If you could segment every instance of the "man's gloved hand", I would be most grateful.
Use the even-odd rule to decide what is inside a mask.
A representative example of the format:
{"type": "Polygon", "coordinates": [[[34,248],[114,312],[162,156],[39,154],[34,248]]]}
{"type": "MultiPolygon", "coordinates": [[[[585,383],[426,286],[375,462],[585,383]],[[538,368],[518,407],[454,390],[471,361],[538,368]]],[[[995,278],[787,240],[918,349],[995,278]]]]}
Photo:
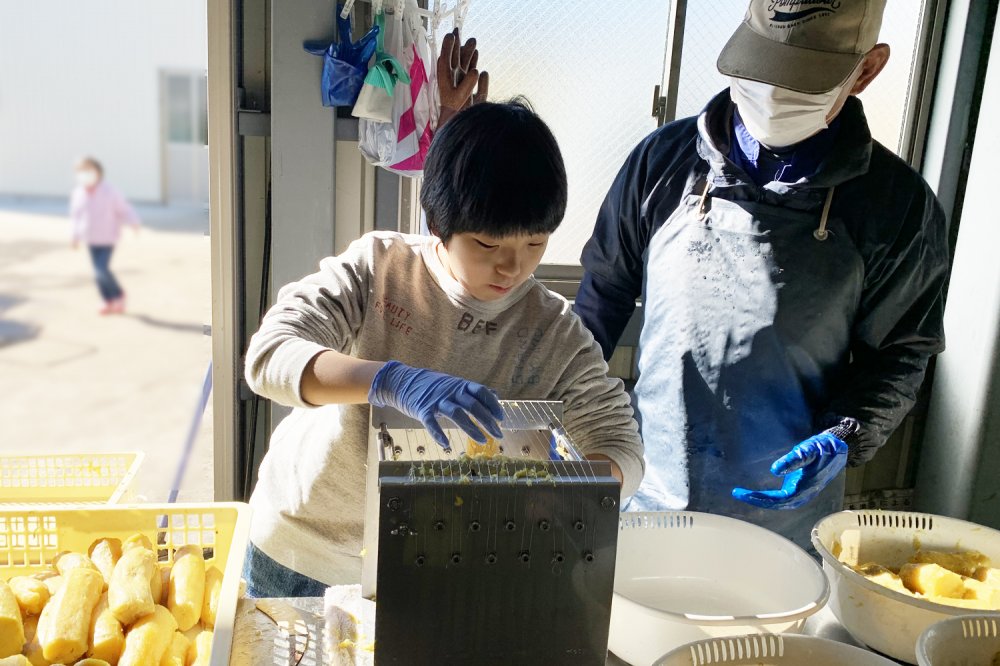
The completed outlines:
{"type": "Polygon", "coordinates": [[[825,432],[798,443],[790,452],[773,463],[770,470],[773,475],[784,476],[782,486],[779,490],[750,490],[742,488],[733,488],[732,495],[736,499],[758,507],[770,509],[796,509],[814,499],[846,466],[848,457],[848,445],[832,434],[825,432]]]}
{"type": "Polygon", "coordinates": [[[411,367],[397,361],[388,361],[375,375],[368,396],[370,404],[380,407],[392,407],[407,415],[420,420],[436,441],[446,450],[451,447],[437,417],[443,415],[452,421],[475,441],[485,443],[487,439],[473,418],[494,438],[502,438],[499,422],[503,419],[503,411],[495,395],[486,387],[480,384],[430,370],[411,367]]]}

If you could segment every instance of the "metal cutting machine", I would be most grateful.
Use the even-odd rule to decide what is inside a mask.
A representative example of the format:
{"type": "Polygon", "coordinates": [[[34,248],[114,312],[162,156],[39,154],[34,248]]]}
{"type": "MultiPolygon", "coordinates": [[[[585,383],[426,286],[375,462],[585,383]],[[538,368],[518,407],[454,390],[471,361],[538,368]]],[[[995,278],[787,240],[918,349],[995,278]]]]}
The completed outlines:
{"type": "Polygon", "coordinates": [[[420,423],[389,409],[372,409],[370,444],[378,451],[377,472],[369,470],[368,510],[364,583],[366,596],[376,594],[375,664],[605,664],[618,532],[619,488],[608,462],[583,460],[563,428],[561,403],[536,401],[501,401],[505,414],[502,424],[503,438],[478,444],[457,428],[446,430],[451,446],[447,450],[434,441],[420,423]]]}

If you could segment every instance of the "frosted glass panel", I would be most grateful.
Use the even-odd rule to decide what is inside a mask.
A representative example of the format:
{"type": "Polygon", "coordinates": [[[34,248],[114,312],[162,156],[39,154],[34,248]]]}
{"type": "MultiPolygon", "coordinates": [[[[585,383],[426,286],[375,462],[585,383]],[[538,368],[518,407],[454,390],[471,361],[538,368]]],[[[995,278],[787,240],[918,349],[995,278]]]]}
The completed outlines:
{"type": "Polygon", "coordinates": [[[926,6],[925,0],[888,0],[879,39],[890,46],[891,54],[888,63],[883,71],[859,98],[863,101],[866,115],[874,138],[895,152],[899,153],[907,104],[911,94],[913,70],[921,20],[926,6]]]}
{"type": "MultiPolygon", "coordinates": [[[[912,0],[888,0],[879,41],[890,44],[892,53],[887,67],[861,96],[873,135],[879,141],[894,151],[898,151],[906,106],[911,84],[911,75],[920,21],[925,5],[924,0],[917,3],[912,0]]],[[[718,0],[714,2],[697,2],[689,0],[687,7],[682,60],[678,91],[677,118],[698,114],[712,97],[728,85],[728,80],[716,70],[716,61],[719,53],[731,34],[743,19],[748,4],[747,0],[718,0]]]]}
{"type": "Polygon", "coordinates": [[[480,51],[480,67],[490,72],[490,98],[495,101],[523,94],[553,130],[566,163],[569,185],[569,202],[566,218],[551,240],[544,261],[559,264],[578,264],[582,247],[591,234],[598,209],[614,177],[630,150],[656,126],[651,115],[653,88],[662,82],[669,4],[668,0],[553,0],[519,3],[496,0],[473,0],[463,30],[463,36],[476,36],[480,51]]]}
{"type": "MultiPolygon", "coordinates": [[[[661,83],[670,4],[668,0],[624,0],[616,2],[589,0],[557,0],[518,5],[498,0],[475,0],[471,5],[462,34],[478,38],[481,67],[491,74],[491,99],[500,100],[523,94],[554,131],[566,162],[569,181],[569,204],[565,221],[554,236],[544,259],[546,263],[578,264],[581,249],[591,233],[598,208],[620,166],[631,149],[656,126],[650,115],[653,86],[661,83]]],[[[926,0],[888,0],[880,40],[889,43],[893,53],[885,70],[862,96],[874,138],[898,152],[911,81],[916,42],[926,0]]],[[[710,2],[687,1],[683,51],[678,85],[677,118],[696,114],[729,82],[715,69],[719,51],[746,14],[747,0],[718,0],[710,2]]],[[[445,24],[437,42],[451,28],[445,24]]]]}
{"type": "Polygon", "coordinates": [[[748,5],[747,0],[717,0],[713,2],[702,2],[688,0],[686,9],[683,48],[679,81],[676,117],[681,118],[698,114],[712,97],[728,85],[728,79],[717,71],[716,62],[722,47],[743,19],[748,5]]]}

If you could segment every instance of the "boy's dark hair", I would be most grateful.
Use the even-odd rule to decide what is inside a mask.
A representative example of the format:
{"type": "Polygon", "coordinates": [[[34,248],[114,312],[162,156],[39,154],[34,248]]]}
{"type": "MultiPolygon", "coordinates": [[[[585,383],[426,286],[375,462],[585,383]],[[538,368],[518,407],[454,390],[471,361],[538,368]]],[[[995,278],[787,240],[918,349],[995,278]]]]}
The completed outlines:
{"type": "Polygon", "coordinates": [[[525,100],[519,98],[503,103],[480,103],[455,115],[435,136],[426,161],[420,199],[430,231],[446,242],[456,233],[476,232],[498,237],[554,232],[561,222],[567,205],[567,180],[564,164],[556,140],[547,125],[530,109],[525,100]]]}

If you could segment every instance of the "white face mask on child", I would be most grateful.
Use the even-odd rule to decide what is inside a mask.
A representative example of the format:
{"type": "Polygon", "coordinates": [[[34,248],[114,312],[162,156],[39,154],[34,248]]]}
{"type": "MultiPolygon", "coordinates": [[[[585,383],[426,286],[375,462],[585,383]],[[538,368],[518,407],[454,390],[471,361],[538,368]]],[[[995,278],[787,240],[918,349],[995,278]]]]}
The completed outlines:
{"type": "Polygon", "coordinates": [[[793,145],[828,127],[827,117],[841,95],[844,84],[825,93],[809,94],[794,91],[755,81],[731,77],[730,94],[748,131],[759,142],[770,148],[779,148],[793,145]]]}
{"type": "Polygon", "coordinates": [[[84,187],[94,187],[99,181],[99,176],[95,169],[84,169],[76,173],[76,180],[78,184],[84,187]]]}

